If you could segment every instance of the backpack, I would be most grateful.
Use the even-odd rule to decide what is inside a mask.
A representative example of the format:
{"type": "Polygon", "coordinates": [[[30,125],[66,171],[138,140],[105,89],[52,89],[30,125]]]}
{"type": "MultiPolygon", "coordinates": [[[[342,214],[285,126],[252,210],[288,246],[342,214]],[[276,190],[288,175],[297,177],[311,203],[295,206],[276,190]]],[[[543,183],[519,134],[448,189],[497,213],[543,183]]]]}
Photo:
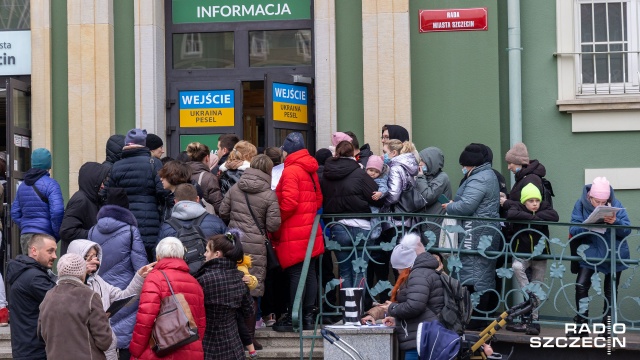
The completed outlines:
{"type": "Polygon", "coordinates": [[[438,321],[432,321],[430,322],[423,322],[418,325],[416,337],[417,352],[420,360],[446,360],[457,359],[462,345],[462,337],[455,332],[446,328],[438,321]]]}
{"type": "Polygon", "coordinates": [[[239,181],[240,178],[244,171],[237,170],[237,171],[228,170],[223,172],[219,179],[220,189],[224,196],[232,186],[239,181]]]}
{"type": "Polygon", "coordinates": [[[468,289],[460,284],[460,281],[442,272],[441,271],[440,276],[443,285],[444,295],[444,307],[438,315],[438,319],[441,324],[448,329],[462,335],[466,326],[470,320],[472,309],[470,295],[468,289]]]}
{"type": "Polygon", "coordinates": [[[191,223],[182,225],[180,221],[173,217],[166,221],[176,232],[175,237],[179,239],[185,248],[184,260],[188,264],[190,274],[194,275],[204,262],[205,258],[206,244],[207,242],[200,226],[202,222],[208,213],[206,212],[194,219],[193,219],[191,223]]]}
{"type": "Polygon", "coordinates": [[[547,179],[543,177],[541,179],[543,187],[542,195],[542,199],[543,201],[547,201],[551,206],[553,209],[553,201],[552,197],[554,197],[555,196],[553,190],[551,182],[547,179]]]}

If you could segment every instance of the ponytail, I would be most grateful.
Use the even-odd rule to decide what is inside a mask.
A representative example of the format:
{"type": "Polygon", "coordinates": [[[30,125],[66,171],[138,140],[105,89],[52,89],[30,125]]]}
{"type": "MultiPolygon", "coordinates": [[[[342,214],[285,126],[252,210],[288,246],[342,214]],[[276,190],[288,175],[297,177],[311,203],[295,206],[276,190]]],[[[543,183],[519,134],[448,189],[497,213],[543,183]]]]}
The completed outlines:
{"type": "Polygon", "coordinates": [[[241,241],[242,233],[238,228],[231,228],[223,235],[215,235],[209,238],[207,246],[209,247],[211,251],[220,251],[223,255],[225,257],[235,262],[242,260],[244,253],[241,241]]]}

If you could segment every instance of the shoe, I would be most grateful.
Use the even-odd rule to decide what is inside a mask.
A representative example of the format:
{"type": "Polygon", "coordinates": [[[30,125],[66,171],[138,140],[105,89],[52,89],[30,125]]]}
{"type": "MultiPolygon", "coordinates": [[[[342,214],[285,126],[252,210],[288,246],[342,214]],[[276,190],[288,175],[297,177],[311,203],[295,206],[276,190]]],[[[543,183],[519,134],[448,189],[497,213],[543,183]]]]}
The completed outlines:
{"type": "Polygon", "coordinates": [[[262,318],[264,323],[266,327],[272,327],[276,321],[275,314],[273,313],[270,314],[262,318]]]}
{"type": "Polygon", "coordinates": [[[313,313],[308,313],[303,316],[303,330],[313,330],[315,329],[315,325],[316,315],[313,313]]]}
{"type": "Polygon", "coordinates": [[[263,319],[260,319],[256,321],[255,329],[260,329],[266,327],[265,323],[264,323],[263,319]]]}
{"type": "Polygon", "coordinates": [[[262,344],[261,344],[257,341],[259,340],[253,339],[253,348],[257,350],[262,350],[263,347],[262,344]]]}
{"type": "Polygon", "coordinates": [[[506,326],[506,329],[509,331],[520,333],[525,333],[527,330],[527,325],[523,323],[513,323],[515,324],[510,324],[506,326]]]}
{"type": "Polygon", "coordinates": [[[256,353],[252,354],[247,354],[247,355],[246,359],[251,360],[260,358],[258,357],[260,356],[256,353]]]}
{"type": "Polygon", "coordinates": [[[277,332],[293,332],[293,328],[291,315],[288,313],[286,313],[277,321],[273,324],[272,329],[277,332]]]}
{"type": "Polygon", "coordinates": [[[587,332],[580,332],[580,326],[588,322],[586,318],[587,315],[584,317],[580,315],[576,315],[573,319],[575,324],[577,325],[577,327],[576,331],[569,331],[565,334],[567,338],[568,337],[588,337],[591,335],[587,332]]]}
{"type": "Polygon", "coordinates": [[[9,312],[7,307],[3,307],[5,308],[0,309],[0,327],[4,327],[8,326],[9,318],[9,312]]]}
{"type": "Polygon", "coordinates": [[[535,323],[533,323],[526,326],[526,334],[529,335],[539,335],[540,333],[540,325],[535,323]]]}

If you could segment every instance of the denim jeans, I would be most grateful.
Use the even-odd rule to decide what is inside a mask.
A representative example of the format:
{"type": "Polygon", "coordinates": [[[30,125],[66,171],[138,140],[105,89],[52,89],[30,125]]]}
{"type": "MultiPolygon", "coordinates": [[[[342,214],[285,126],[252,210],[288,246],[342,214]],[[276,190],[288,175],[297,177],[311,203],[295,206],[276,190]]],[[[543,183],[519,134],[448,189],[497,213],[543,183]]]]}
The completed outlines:
{"type": "Polygon", "coordinates": [[[419,359],[418,355],[417,350],[408,350],[405,352],[404,359],[405,360],[417,360],[419,359]]]}
{"type": "MultiPolygon", "coordinates": [[[[352,248],[352,250],[336,251],[335,254],[338,261],[339,274],[342,281],[342,288],[360,287],[360,282],[364,277],[366,273],[365,269],[360,269],[363,271],[357,272],[355,271],[352,263],[358,256],[356,256],[357,250],[352,248]]],[[[344,247],[353,247],[356,239],[359,234],[361,233],[366,243],[366,236],[368,231],[361,228],[348,226],[340,224],[336,224],[331,229],[331,239],[337,242],[344,247]]],[[[361,258],[366,262],[370,261],[363,249],[359,254],[359,258],[361,258]]],[[[361,243],[360,245],[365,245],[361,243]]]]}

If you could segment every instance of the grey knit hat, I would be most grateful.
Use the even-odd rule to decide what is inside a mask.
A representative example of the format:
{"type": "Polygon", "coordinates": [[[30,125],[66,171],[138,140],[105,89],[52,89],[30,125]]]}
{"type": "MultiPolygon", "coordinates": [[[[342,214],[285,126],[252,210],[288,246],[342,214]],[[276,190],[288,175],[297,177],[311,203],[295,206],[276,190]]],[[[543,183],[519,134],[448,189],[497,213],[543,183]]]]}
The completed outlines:
{"type": "Polygon", "coordinates": [[[136,145],[142,146],[146,146],[147,131],[144,129],[132,129],[130,130],[129,130],[125,137],[125,146],[136,145]]]}
{"type": "Polygon", "coordinates": [[[67,253],[61,257],[58,261],[57,266],[58,276],[61,277],[66,276],[70,276],[82,279],[86,272],[86,263],[84,259],[81,255],[74,253],[67,253]]]}
{"type": "Polygon", "coordinates": [[[291,154],[297,151],[305,148],[304,139],[303,135],[297,131],[292,133],[288,134],[282,146],[283,151],[287,152],[287,154],[291,154]]]}
{"type": "Polygon", "coordinates": [[[529,165],[529,157],[526,145],[523,143],[517,143],[505,154],[505,160],[510,163],[517,165],[529,165]]]}
{"type": "Polygon", "coordinates": [[[390,261],[393,268],[398,270],[403,269],[411,268],[413,265],[417,256],[416,249],[417,246],[420,241],[420,237],[415,234],[411,233],[406,235],[400,240],[400,244],[394,247],[391,256],[390,261]]]}

